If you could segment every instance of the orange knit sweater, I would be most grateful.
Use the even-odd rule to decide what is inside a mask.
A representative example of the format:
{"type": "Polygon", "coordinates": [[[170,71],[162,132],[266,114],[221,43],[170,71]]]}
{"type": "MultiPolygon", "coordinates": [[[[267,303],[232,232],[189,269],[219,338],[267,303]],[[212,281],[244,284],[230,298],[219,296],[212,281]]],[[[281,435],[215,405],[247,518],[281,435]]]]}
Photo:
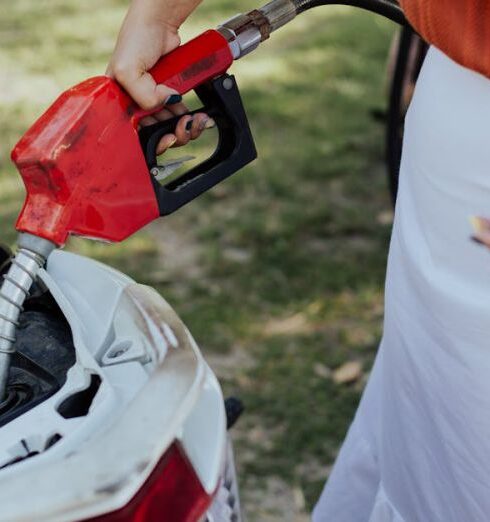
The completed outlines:
{"type": "Polygon", "coordinates": [[[401,0],[401,5],[407,18],[420,35],[427,41],[437,47],[455,61],[490,78],[490,0],[401,0]]]}

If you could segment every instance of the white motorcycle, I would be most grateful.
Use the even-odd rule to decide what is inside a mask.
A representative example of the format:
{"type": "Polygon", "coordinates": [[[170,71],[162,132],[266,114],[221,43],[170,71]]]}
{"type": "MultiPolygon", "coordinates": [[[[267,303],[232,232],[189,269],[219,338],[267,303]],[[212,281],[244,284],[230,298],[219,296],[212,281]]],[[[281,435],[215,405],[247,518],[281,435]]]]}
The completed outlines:
{"type": "MultiPolygon", "coordinates": [[[[45,269],[40,270],[37,283],[26,302],[17,329],[16,351],[13,357],[6,397],[0,405],[0,483],[2,505],[0,521],[163,521],[241,521],[240,506],[231,444],[227,436],[227,426],[234,422],[241,409],[235,400],[228,400],[228,418],[221,389],[215,376],[203,358],[192,336],[167,302],[153,289],[136,283],[127,276],[98,262],[63,251],[55,251],[49,257],[45,269]]],[[[3,252],[3,272],[9,265],[9,253],[3,252]]]]}

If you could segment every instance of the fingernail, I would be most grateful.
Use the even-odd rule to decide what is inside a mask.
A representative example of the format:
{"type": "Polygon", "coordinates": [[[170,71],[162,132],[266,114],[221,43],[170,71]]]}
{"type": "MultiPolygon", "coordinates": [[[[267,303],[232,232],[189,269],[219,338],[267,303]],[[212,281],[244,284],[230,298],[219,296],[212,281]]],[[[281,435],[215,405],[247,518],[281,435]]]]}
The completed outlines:
{"type": "Polygon", "coordinates": [[[481,232],[489,232],[490,230],[490,222],[488,218],[484,218],[479,216],[471,216],[470,218],[470,222],[474,231],[478,233],[481,232]]]}
{"type": "Polygon", "coordinates": [[[182,101],[182,96],[178,94],[172,94],[166,99],[165,104],[166,105],[171,105],[176,104],[182,101]]]}
{"type": "Polygon", "coordinates": [[[192,128],[193,120],[194,119],[189,119],[191,120],[188,120],[185,126],[185,130],[188,132],[190,132],[191,128],[192,128]]]}
{"type": "Polygon", "coordinates": [[[205,121],[204,129],[210,129],[215,127],[216,125],[216,123],[214,119],[210,118],[205,121]]]}
{"type": "Polygon", "coordinates": [[[199,131],[203,131],[206,127],[207,122],[209,118],[205,118],[201,120],[199,124],[199,131]]]}
{"type": "Polygon", "coordinates": [[[157,155],[163,154],[164,153],[176,143],[177,139],[176,137],[173,137],[169,142],[164,145],[164,147],[163,148],[161,144],[158,145],[157,150],[157,155]]]}
{"type": "Polygon", "coordinates": [[[490,247],[490,233],[486,232],[482,232],[480,233],[474,234],[472,237],[473,241],[484,245],[488,247],[490,247]]]}
{"type": "Polygon", "coordinates": [[[472,227],[475,232],[479,232],[481,229],[480,221],[478,217],[476,216],[470,216],[469,219],[470,223],[472,227]]]}

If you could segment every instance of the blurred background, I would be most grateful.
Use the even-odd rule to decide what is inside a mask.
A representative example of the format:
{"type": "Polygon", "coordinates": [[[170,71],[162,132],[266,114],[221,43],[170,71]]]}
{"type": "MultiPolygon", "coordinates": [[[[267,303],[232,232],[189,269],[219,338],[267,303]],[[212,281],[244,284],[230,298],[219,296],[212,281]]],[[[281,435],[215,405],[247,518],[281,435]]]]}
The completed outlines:
{"type": "MultiPolygon", "coordinates": [[[[241,396],[247,409],[234,431],[244,508],[249,521],[305,521],[329,472],[365,385],[381,333],[383,309],[383,285],[392,214],[385,173],[383,144],[384,122],[379,117],[386,105],[385,67],[394,25],[364,11],[343,7],[324,7],[303,15],[271,38],[258,51],[233,65],[257,144],[259,160],[175,214],[151,225],[121,245],[105,245],[78,239],[70,241],[69,249],[99,259],[160,290],[183,318],[221,380],[226,394],[241,396]]],[[[9,159],[10,148],[61,91],[87,77],[103,73],[128,3],[121,0],[21,0],[0,3],[0,240],[13,245],[15,238],[14,223],[23,199],[23,186],[9,159]]],[[[206,0],[182,30],[183,41],[237,13],[259,6],[253,1],[206,0]]]]}

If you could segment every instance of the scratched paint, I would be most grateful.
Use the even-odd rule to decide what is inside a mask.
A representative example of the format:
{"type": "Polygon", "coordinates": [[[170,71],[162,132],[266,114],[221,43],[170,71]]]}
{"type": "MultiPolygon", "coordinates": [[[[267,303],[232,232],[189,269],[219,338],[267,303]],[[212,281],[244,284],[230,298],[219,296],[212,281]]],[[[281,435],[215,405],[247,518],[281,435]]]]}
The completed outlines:
{"type": "MultiPolygon", "coordinates": [[[[16,226],[17,230],[48,239],[61,247],[71,234],[109,241],[121,241],[161,215],[149,170],[140,145],[137,131],[139,120],[146,112],[136,109],[133,101],[111,78],[100,76],[87,80],[63,93],[24,135],[13,150],[12,158],[23,178],[27,193],[27,197],[16,226]]],[[[158,83],[164,83],[182,94],[225,72],[233,61],[226,39],[216,31],[206,32],[162,58],[150,72],[158,83]]]]}

